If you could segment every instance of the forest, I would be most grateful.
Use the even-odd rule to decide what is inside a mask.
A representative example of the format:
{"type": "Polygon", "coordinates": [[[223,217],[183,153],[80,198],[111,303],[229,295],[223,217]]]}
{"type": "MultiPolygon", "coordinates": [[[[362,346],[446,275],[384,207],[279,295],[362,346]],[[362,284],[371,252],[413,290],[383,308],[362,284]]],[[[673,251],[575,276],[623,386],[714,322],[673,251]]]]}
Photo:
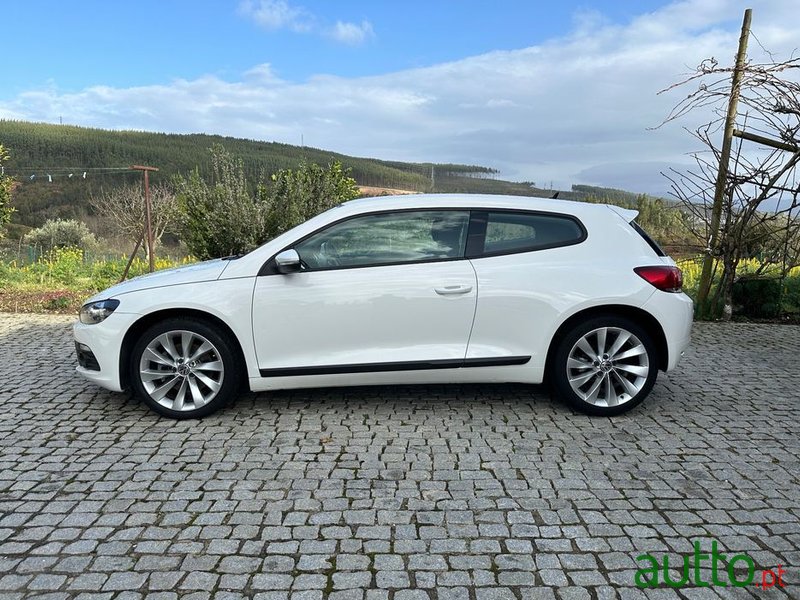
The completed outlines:
{"type": "MultiPolygon", "coordinates": [[[[10,153],[4,174],[13,176],[16,182],[13,201],[16,211],[12,223],[28,227],[38,227],[49,218],[74,218],[85,220],[91,213],[89,199],[105,190],[137,181],[141,175],[126,168],[134,164],[148,164],[161,169],[152,176],[153,183],[167,182],[177,175],[185,175],[197,167],[202,174],[211,170],[208,148],[220,144],[243,161],[247,181],[256,181],[281,169],[296,167],[301,162],[325,164],[338,160],[361,185],[430,192],[432,169],[438,191],[460,191],[461,179],[466,186],[485,189],[488,181],[496,189],[516,193],[530,193],[528,186],[485,179],[496,176],[496,171],[487,167],[471,165],[394,162],[348,156],[320,149],[203,134],[171,134],[134,131],[114,131],[63,125],[0,120],[0,142],[10,153]]],[[[12,228],[11,235],[22,233],[26,228],[12,228]]]]}
{"type": "MultiPolygon", "coordinates": [[[[254,182],[281,169],[293,168],[303,161],[324,165],[337,160],[361,186],[431,192],[510,194],[550,197],[555,191],[541,188],[530,182],[513,182],[500,179],[498,171],[488,166],[472,165],[399,162],[349,156],[314,148],[203,134],[171,134],[134,131],[114,131],[65,125],[0,120],[0,142],[10,153],[4,172],[16,180],[12,203],[15,209],[9,233],[10,237],[18,238],[31,228],[39,227],[48,219],[76,219],[92,223],[93,217],[90,199],[114,188],[136,183],[142,175],[127,168],[134,164],[156,165],[160,170],[152,175],[152,183],[169,182],[177,175],[185,175],[197,168],[202,175],[211,169],[209,148],[220,143],[233,155],[242,160],[247,180],[254,182]]],[[[577,200],[598,199],[628,206],[636,202],[637,195],[626,191],[575,184],[571,190],[559,191],[559,198],[577,200]]]]}

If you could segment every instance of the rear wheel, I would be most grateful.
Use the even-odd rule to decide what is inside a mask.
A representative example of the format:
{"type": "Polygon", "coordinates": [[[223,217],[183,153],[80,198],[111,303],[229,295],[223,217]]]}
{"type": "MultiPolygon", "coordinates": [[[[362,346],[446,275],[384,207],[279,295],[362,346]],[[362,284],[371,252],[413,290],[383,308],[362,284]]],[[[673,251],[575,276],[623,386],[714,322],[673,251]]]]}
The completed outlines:
{"type": "Polygon", "coordinates": [[[168,319],[152,326],[144,332],[134,346],[130,366],[130,380],[137,395],[156,412],[176,419],[201,418],[221,408],[238,394],[241,379],[232,342],[215,327],[202,321],[191,319],[168,319]]]}
{"type": "Polygon", "coordinates": [[[592,318],[575,326],[565,334],[557,348],[552,365],[552,381],[558,395],[570,402],[576,409],[589,414],[608,416],[620,414],[634,408],[646,398],[655,383],[659,363],[655,346],[649,334],[634,322],[628,319],[609,315],[592,318]]]}

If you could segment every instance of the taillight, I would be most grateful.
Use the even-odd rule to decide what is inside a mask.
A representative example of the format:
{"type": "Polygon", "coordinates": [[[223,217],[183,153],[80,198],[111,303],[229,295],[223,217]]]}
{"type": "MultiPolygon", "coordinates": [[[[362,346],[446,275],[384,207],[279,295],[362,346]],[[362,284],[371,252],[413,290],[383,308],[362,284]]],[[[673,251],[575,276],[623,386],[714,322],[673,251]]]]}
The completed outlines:
{"type": "Polygon", "coordinates": [[[681,291],[682,287],[682,273],[679,267],[662,265],[664,266],[650,266],[638,267],[634,269],[637,274],[659,290],[676,293],[681,291]]]}

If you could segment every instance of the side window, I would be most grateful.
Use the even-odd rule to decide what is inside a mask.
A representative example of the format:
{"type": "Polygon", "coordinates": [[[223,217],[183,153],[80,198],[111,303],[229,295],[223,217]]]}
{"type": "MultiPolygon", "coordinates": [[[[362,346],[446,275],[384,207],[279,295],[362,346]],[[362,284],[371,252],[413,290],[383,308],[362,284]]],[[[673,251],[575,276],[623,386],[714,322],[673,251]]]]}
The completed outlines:
{"type": "Polygon", "coordinates": [[[359,216],[333,225],[312,235],[295,246],[296,250],[307,268],[314,269],[357,267],[460,258],[464,255],[470,211],[444,211],[408,211],[359,216]]]}
{"type": "Polygon", "coordinates": [[[573,244],[582,241],[584,237],[584,231],[577,221],[565,216],[514,212],[487,212],[486,231],[483,254],[496,254],[522,252],[573,244]]]}

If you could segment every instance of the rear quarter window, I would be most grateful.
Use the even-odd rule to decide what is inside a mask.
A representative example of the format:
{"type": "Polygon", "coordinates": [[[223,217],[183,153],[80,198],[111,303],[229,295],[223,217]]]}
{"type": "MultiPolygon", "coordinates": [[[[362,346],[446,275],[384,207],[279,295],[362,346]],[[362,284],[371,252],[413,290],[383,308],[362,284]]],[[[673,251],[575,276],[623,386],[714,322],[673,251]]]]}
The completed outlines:
{"type": "Polygon", "coordinates": [[[577,220],[567,216],[518,212],[487,212],[486,217],[486,231],[481,255],[496,255],[538,250],[581,243],[586,236],[585,231],[577,220]]]}

